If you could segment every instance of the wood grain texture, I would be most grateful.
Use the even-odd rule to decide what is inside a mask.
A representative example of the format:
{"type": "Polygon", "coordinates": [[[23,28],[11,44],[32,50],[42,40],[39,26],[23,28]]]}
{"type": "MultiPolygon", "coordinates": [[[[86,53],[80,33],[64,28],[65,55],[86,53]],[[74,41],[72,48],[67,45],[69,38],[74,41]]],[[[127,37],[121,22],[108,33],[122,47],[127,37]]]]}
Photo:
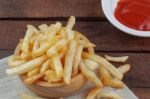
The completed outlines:
{"type": "MultiPolygon", "coordinates": [[[[150,65],[150,52],[149,54],[147,53],[105,53],[97,52],[97,54],[102,55],[106,55],[106,54],[114,56],[121,56],[126,55],[130,56],[128,61],[125,63],[128,63],[132,65],[131,71],[129,73],[125,74],[124,80],[127,85],[131,87],[150,87],[150,71],[149,73],[150,68],[149,63],[150,65]]],[[[0,50],[0,58],[6,57],[7,56],[11,54],[12,52],[13,54],[13,50],[4,50],[6,51],[0,50]]],[[[114,64],[115,66],[119,66],[123,64],[114,64]]]]}
{"type": "Polygon", "coordinates": [[[135,94],[136,95],[140,98],[138,99],[150,99],[150,88],[130,88],[135,94]]]}
{"type": "MultiPolygon", "coordinates": [[[[85,22],[77,21],[75,26],[75,30],[77,30],[81,32],[89,38],[92,42],[96,44],[96,51],[137,51],[143,52],[141,51],[150,51],[150,46],[148,46],[150,43],[150,38],[140,38],[131,36],[124,33],[120,31],[113,26],[108,22],[85,22]]],[[[36,26],[37,26],[40,24],[45,23],[50,24],[55,22],[53,21],[29,21],[23,20],[18,21],[14,20],[14,21],[7,20],[3,21],[0,21],[0,29],[1,27],[0,36],[0,49],[14,49],[16,45],[19,40],[20,37],[21,39],[24,35],[26,30],[26,25],[28,24],[32,24],[36,26]]],[[[67,22],[63,22],[65,26],[65,24],[67,22]]]]}
{"type": "Polygon", "coordinates": [[[67,17],[71,15],[74,15],[78,17],[98,17],[103,16],[101,8],[100,0],[73,0],[75,1],[69,0],[34,0],[25,0],[27,1],[19,0],[0,0],[0,18],[38,18],[59,17],[67,17]]]}

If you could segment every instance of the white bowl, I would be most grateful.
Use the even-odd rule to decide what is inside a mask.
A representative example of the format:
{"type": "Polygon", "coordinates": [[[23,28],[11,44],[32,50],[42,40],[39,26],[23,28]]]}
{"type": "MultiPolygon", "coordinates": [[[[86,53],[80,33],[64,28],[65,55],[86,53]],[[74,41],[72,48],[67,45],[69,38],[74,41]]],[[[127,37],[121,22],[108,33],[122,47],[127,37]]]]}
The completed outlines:
{"type": "Polygon", "coordinates": [[[101,0],[102,8],[105,15],[110,22],[116,27],[122,31],[128,34],[141,37],[150,37],[150,31],[140,31],[129,28],[121,23],[115,18],[114,13],[116,6],[117,8],[117,2],[120,0],[101,0]]]}

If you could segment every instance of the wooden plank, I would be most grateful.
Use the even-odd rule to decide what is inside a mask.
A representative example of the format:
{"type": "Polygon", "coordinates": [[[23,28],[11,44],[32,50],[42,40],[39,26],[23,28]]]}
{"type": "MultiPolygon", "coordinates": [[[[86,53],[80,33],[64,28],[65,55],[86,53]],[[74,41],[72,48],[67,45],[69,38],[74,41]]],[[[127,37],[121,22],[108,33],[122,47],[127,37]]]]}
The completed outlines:
{"type": "MultiPolygon", "coordinates": [[[[127,63],[131,64],[132,66],[132,67],[130,72],[126,74],[124,80],[127,85],[133,87],[150,87],[150,76],[149,78],[150,72],[149,73],[150,67],[150,65],[149,67],[150,61],[150,53],[144,53],[146,54],[142,53],[99,53],[97,54],[104,55],[106,54],[111,55],[120,56],[125,55],[129,55],[130,57],[127,63]]],[[[10,55],[13,51],[14,50],[0,50],[0,58],[6,57],[6,56],[10,55]]],[[[116,64],[116,66],[120,66],[122,64],[116,64]]]]}
{"type": "Polygon", "coordinates": [[[131,88],[131,89],[135,94],[136,95],[137,95],[139,99],[150,99],[150,88],[131,88]]]}
{"type": "MultiPolygon", "coordinates": [[[[150,43],[150,38],[140,38],[128,35],[120,31],[113,26],[108,22],[89,22],[77,21],[74,29],[84,33],[92,42],[96,44],[96,51],[150,51],[150,46],[148,46],[150,43]]],[[[22,38],[26,30],[26,25],[29,24],[38,25],[44,23],[51,24],[49,23],[54,23],[54,21],[32,21],[28,20],[16,21],[4,20],[6,21],[0,21],[0,25],[1,29],[0,34],[0,49],[14,49],[20,37],[21,38],[22,38]]]]}
{"type": "Polygon", "coordinates": [[[67,17],[71,15],[74,15],[78,17],[98,17],[103,16],[101,8],[100,0],[64,0],[28,0],[25,1],[21,0],[0,0],[0,18],[39,18],[44,17],[42,18],[57,17],[67,17]]]}

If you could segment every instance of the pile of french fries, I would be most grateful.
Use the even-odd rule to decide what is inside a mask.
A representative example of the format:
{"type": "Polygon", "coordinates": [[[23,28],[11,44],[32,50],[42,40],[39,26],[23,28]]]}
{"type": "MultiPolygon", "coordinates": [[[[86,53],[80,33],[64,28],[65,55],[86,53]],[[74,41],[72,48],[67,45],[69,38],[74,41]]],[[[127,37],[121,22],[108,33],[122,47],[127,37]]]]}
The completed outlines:
{"type": "Polygon", "coordinates": [[[86,98],[89,99],[94,99],[96,96],[99,99],[102,97],[117,99],[121,99],[120,96],[116,95],[112,93],[102,93],[101,90],[104,86],[108,86],[116,88],[123,88],[124,84],[122,81],[123,77],[123,74],[130,70],[130,65],[128,64],[123,65],[118,68],[113,65],[108,61],[119,62],[125,62],[128,58],[128,56],[118,57],[113,57],[106,55],[105,58],[95,54],[94,51],[95,44],[91,43],[83,34],[73,30],[72,28],[74,27],[75,23],[75,17],[71,15],[66,26],[62,26],[62,23],[58,22],[49,26],[47,24],[43,24],[38,27],[40,29],[38,29],[31,25],[29,25],[28,24],[26,33],[23,39],[20,39],[20,41],[17,46],[13,55],[9,57],[8,64],[11,68],[6,70],[7,75],[25,75],[26,77],[27,78],[23,81],[27,84],[40,83],[42,83],[39,85],[46,84],[42,82],[45,82],[53,85],[70,84],[71,78],[74,77],[80,73],[82,73],[87,79],[95,84],[95,88],[89,92],[89,93],[86,98]],[[99,74],[95,73],[95,69],[99,71],[99,74]]]}

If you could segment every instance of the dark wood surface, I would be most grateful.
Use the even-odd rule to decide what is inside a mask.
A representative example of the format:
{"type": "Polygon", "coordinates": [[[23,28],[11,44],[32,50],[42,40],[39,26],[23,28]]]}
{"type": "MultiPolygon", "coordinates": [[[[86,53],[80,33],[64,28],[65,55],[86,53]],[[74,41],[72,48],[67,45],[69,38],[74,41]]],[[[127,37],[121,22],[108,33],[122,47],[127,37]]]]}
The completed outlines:
{"type": "MultiPolygon", "coordinates": [[[[0,0],[0,58],[6,57],[12,54],[17,43],[19,39],[23,37],[26,29],[26,24],[32,24],[36,26],[43,23],[51,24],[58,20],[65,24],[67,19],[71,15],[77,16],[77,20],[76,24],[75,29],[81,32],[88,37],[92,42],[96,44],[95,52],[99,54],[103,55],[107,54],[115,56],[129,55],[130,57],[128,62],[132,65],[131,71],[125,76],[124,81],[137,96],[141,99],[150,99],[150,38],[141,38],[128,35],[122,32],[109,23],[105,17],[101,9],[100,0],[24,0],[26,1],[20,0],[0,0]]],[[[116,64],[118,66],[122,64],[116,64]]]]}

